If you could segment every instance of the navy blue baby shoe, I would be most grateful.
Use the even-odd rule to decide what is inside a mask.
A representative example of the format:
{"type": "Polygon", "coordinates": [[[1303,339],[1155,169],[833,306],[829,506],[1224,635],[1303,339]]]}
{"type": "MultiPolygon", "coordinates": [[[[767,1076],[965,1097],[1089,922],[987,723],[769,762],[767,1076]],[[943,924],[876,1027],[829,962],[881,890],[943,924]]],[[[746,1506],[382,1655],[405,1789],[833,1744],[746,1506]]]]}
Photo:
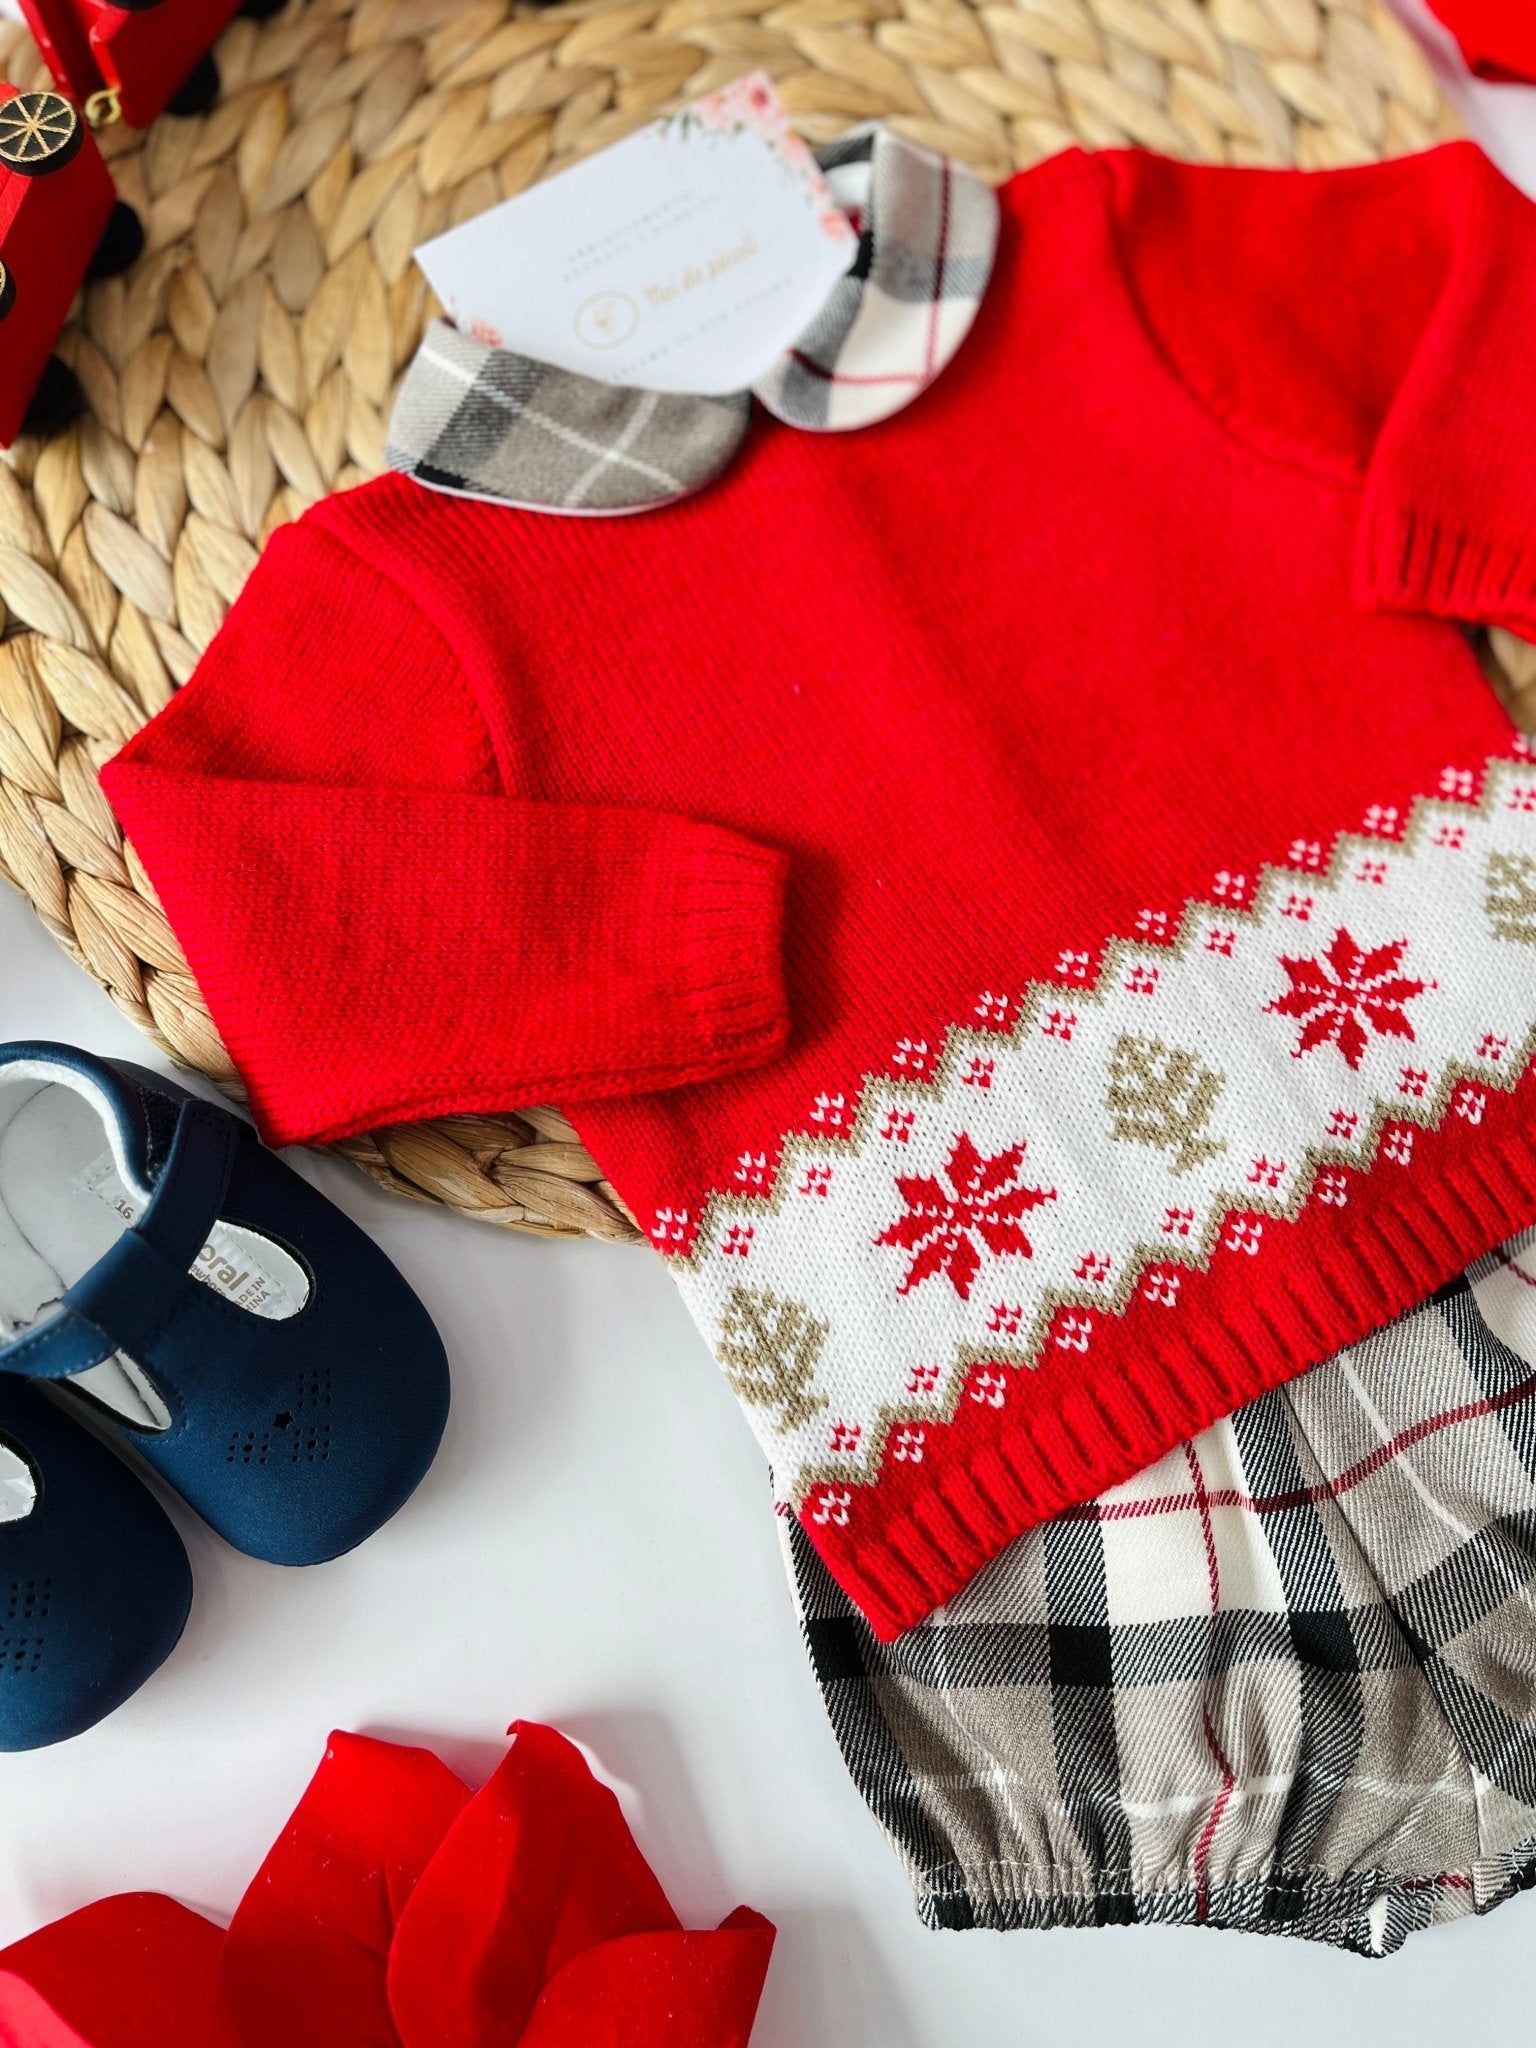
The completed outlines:
{"type": "Polygon", "coordinates": [[[243,1120],[144,1070],[49,1043],[0,1045],[0,1372],[42,1381],[110,1443],[131,1449],[239,1551],[281,1565],[321,1563],[356,1546],[399,1510],[430,1467],[447,1420],[448,1372],[443,1346],[420,1300],[369,1238],[263,1145],[243,1120]]]}
{"type": "Polygon", "coordinates": [[[185,1550],[165,1513],[130,1471],[54,1405],[17,1380],[0,1381],[0,1751],[35,1749],[77,1735],[117,1708],[148,1679],[176,1645],[188,1615],[193,1586],[185,1550]]]}

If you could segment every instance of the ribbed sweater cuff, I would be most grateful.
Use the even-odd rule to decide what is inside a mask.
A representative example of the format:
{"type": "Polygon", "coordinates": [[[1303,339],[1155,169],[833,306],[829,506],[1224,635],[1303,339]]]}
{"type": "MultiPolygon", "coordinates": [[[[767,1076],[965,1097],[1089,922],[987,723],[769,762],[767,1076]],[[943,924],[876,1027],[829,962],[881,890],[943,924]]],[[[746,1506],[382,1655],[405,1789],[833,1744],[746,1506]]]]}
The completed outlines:
{"type": "Polygon", "coordinates": [[[665,855],[662,888],[670,903],[660,929],[671,934],[681,997],[697,1021],[703,1051],[735,1066],[769,1058],[788,1039],[789,1021],[782,966],[784,898],[789,859],[782,853],[725,832],[693,827],[665,855]]]}
{"type": "Polygon", "coordinates": [[[1503,626],[1526,637],[1536,637],[1536,535],[1519,543],[1490,540],[1401,506],[1368,505],[1361,522],[1353,591],[1358,602],[1375,609],[1420,612],[1471,623],[1503,626]]]}

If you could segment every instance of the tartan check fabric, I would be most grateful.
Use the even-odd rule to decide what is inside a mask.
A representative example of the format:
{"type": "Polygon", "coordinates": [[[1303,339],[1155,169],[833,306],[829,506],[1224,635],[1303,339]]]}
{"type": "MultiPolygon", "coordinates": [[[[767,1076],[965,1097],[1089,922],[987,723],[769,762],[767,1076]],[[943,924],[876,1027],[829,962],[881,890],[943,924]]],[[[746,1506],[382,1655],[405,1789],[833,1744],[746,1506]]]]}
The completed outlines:
{"type": "Polygon", "coordinates": [[[702,487],[730,461],[746,429],[750,407],[745,393],[720,398],[660,393],[598,382],[478,341],[442,320],[430,328],[404,380],[390,421],[386,462],[434,489],[573,514],[627,512],[676,499],[702,487]]]}
{"type": "Polygon", "coordinates": [[[816,153],[836,199],[861,230],[857,257],[808,328],[755,388],[756,397],[782,421],[810,430],[847,430],[871,425],[909,404],[941,374],[970,330],[990,279],[998,237],[998,204],[993,192],[957,163],[870,122],[816,153]]]}
{"type": "Polygon", "coordinates": [[[852,1777],[907,1863],[922,1918],[936,1928],[1018,1928],[1156,1921],[1299,1935],[1372,1956],[1395,1950],[1412,1930],[1489,1909],[1536,1877],[1536,1259],[1527,1231],[1410,1315],[1203,1433],[1128,1483],[1020,1538],[955,1600],[891,1645],[881,1645],[825,1570],[794,1519],[781,1524],[814,1670],[852,1777]]]}
{"type": "MultiPolygon", "coordinates": [[[[731,461],[747,429],[751,397],[668,394],[601,382],[486,344],[440,320],[431,326],[404,380],[390,422],[385,462],[431,488],[535,509],[594,514],[633,513],[703,489],[731,461]]],[[[969,331],[990,277],[998,233],[997,196],[960,165],[896,136],[879,124],[867,124],[817,153],[838,201],[852,212],[860,231],[856,259],[805,333],[754,390],[766,408],[791,425],[834,431],[872,424],[909,404],[940,375],[969,331]]]]}

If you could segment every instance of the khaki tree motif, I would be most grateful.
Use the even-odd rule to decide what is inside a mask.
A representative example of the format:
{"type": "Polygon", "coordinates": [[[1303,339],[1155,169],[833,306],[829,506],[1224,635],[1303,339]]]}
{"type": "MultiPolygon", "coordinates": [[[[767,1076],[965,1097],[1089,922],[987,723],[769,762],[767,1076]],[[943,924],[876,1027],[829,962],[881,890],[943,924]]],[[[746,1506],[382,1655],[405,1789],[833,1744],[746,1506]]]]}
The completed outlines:
{"type": "Polygon", "coordinates": [[[1488,856],[1485,871],[1485,909],[1496,937],[1517,943],[1536,944],[1536,861],[1530,855],[1494,852],[1488,856]]]}
{"type": "Polygon", "coordinates": [[[811,1393],[814,1373],[829,1327],[811,1316],[804,1304],[777,1296],[772,1290],[735,1286],[727,1297],[716,1354],[731,1387],[745,1403],[773,1410],[781,1426],[787,1430],[805,1424],[828,1405],[826,1397],[811,1393]]]}
{"type": "Polygon", "coordinates": [[[1106,1105],[1112,1116],[1111,1137],[1173,1153],[1172,1171],[1179,1175],[1225,1148],[1226,1140],[1205,1135],[1226,1076],[1203,1065],[1195,1053],[1132,1034],[1121,1034],[1111,1052],[1106,1105]]]}

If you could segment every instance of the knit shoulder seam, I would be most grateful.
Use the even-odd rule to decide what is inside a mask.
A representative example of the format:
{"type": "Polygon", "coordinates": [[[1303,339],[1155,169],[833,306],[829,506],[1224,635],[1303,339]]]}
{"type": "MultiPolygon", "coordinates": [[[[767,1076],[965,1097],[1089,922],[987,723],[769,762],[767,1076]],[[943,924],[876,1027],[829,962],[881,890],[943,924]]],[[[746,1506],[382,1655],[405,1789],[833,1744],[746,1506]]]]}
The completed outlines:
{"type": "Polygon", "coordinates": [[[389,591],[400,598],[447,656],[452,672],[461,685],[476,720],[475,739],[479,771],[484,773],[488,787],[504,791],[515,787],[507,763],[500,761],[490,720],[486,716],[469,664],[446,630],[408,586],[358,542],[350,531],[339,529],[332,519],[351,493],[341,493],[311,506],[289,530],[295,533],[307,528],[310,534],[320,536],[379,581],[389,591]]]}
{"type": "Polygon", "coordinates": [[[1189,405],[1229,443],[1246,457],[1282,474],[1298,475],[1343,497],[1359,497],[1365,489],[1367,473],[1354,468],[1344,457],[1331,464],[1321,451],[1311,451],[1279,434],[1274,442],[1265,439],[1262,419],[1238,407],[1225,406],[1212,394],[1202,390],[1183,362],[1173,354],[1147,316],[1128,261],[1099,152],[1084,152],[1084,157],[1104,219],[1115,286],[1123,295],[1132,321],[1145,346],[1189,405]]]}

